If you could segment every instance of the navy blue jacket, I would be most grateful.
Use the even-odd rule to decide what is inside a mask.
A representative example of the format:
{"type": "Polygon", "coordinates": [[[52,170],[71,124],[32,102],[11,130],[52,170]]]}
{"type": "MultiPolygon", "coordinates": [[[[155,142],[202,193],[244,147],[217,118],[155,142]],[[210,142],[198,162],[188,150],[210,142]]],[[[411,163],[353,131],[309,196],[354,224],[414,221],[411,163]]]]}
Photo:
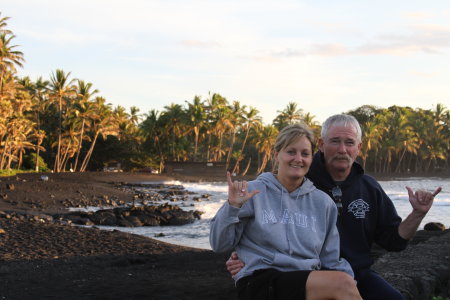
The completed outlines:
{"type": "MultiPolygon", "coordinates": [[[[369,268],[373,263],[370,253],[373,241],[388,251],[400,251],[406,248],[408,241],[399,236],[398,231],[398,227],[402,220],[398,215],[394,206],[391,200],[386,194],[378,182],[371,176],[364,174],[364,171],[360,164],[354,161],[350,175],[339,185],[342,191],[342,209],[337,221],[337,226],[340,234],[341,252],[341,256],[348,260],[355,272],[364,269],[369,268]]],[[[320,151],[315,154],[309,173],[306,175],[314,184],[319,189],[325,192],[333,198],[331,191],[336,185],[335,183],[325,168],[323,155],[320,151]]]]}

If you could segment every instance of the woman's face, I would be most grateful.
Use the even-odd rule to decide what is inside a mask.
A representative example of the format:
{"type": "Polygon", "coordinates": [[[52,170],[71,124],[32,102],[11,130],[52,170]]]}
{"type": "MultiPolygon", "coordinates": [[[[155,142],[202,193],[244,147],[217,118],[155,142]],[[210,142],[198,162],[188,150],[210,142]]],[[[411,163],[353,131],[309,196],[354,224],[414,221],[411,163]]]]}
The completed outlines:
{"type": "Polygon", "coordinates": [[[307,137],[303,136],[296,139],[290,144],[284,148],[280,151],[275,153],[275,158],[278,163],[278,176],[281,177],[292,180],[301,179],[304,177],[309,170],[312,160],[313,155],[312,152],[312,146],[310,142],[307,137]]]}

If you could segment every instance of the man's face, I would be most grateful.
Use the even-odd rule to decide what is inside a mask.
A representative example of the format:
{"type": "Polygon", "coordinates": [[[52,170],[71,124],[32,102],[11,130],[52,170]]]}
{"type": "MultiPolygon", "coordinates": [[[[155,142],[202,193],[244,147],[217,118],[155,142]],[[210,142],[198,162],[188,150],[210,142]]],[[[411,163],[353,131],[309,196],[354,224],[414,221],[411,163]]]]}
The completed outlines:
{"type": "Polygon", "coordinates": [[[319,149],[323,152],[327,169],[333,177],[337,174],[348,176],[352,165],[359,153],[361,147],[361,143],[358,139],[355,128],[351,126],[332,125],[329,130],[327,136],[322,139],[319,139],[319,149]]]}

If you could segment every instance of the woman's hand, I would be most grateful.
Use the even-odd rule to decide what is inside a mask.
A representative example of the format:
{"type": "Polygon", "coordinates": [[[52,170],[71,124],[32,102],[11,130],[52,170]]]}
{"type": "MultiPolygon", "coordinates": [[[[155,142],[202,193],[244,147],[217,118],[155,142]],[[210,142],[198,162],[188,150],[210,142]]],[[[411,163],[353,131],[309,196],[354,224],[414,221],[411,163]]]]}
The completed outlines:
{"type": "Polygon", "coordinates": [[[259,192],[258,190],[255,190],[251,192],[248,192],[248,185],[247,181],[232,181],[230,172],[227,172],[228,192],[228,201],[230,205],[239,208],[248,200],[259,192]]]}

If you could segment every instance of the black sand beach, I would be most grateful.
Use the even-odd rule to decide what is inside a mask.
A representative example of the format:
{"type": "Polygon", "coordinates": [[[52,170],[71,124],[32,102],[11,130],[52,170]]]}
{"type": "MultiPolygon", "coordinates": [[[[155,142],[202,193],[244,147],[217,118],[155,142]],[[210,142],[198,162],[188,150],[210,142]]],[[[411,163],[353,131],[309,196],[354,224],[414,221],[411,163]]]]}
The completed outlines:
{"type": "Polygon", "coordinates": [[[116,231],[106,231],[94,228],[87,228],[42,221],[42,215],[64,210],[66,201],[74,203],[98,202],[107,199],[131,200],[132,195],[128,192],[116,188],[114,183],[162,180],[162,176],[137,173],[64,173],[60,174],[48,174],[49,180],[44,182],[40,178],[41,174],[24,174],[6,178],[0,178],[0,211],[16,211],[16,214],[0,214],[0,265],[0,299],[236,299],[233,281],[227,272],[224,265],[227,255],[218,255],[210,251],[172,245],[148,238],[116,231]],[[13,215],[24,215],[28,216],[21,220],[13,215]],[[32,215],[40,216],[32,219],[32,215]]]}

